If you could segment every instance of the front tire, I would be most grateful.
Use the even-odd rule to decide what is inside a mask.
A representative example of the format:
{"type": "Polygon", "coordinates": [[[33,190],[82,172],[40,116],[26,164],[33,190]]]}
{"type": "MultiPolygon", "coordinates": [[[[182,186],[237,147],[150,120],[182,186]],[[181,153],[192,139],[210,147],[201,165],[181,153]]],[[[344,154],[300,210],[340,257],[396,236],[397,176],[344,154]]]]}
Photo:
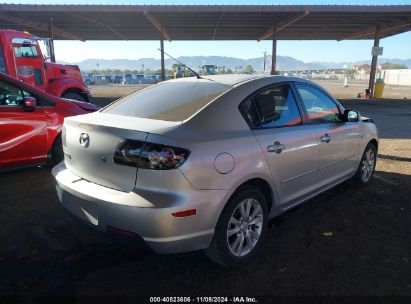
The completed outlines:
{"type": "Polygon", "coordinates": [[[371,143],[369,143],[365,149],[363,155],[356,173],[353,178],[353,179],[356,184],[357,185],[361,186],[369,184],[371,180],[375,170],[377,155],[377,149],[375,145],[371,143]]]}
{"type": "Polygon", "coordinates": [[[261,247],[266,232],[268,219],[268,206],[266,198],[258,188],[250,186],[246,186],[235,193],[229,201],[223,211],[218,221],[212,241],[208,249],[205,250],[206,254],[215,262],[228,268],[236,268],[245,265],[257,254],[261,247]]]}

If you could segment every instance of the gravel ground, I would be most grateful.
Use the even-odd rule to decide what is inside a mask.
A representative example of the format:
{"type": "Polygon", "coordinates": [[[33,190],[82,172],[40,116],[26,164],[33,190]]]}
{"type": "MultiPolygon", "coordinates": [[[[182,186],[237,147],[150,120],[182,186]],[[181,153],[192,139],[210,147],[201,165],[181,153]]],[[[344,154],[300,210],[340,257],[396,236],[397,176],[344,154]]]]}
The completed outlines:
{"type": "MultiPolygon", "coordinates": [[[[94,231],[80,224],[66,213],[59,205],[49,167],[37,167],[0,174],[0,295],[44,296],[123,295],[157,296],[216,295],[256,296],[287,295],[411,295],[411,161],[411,101],[356,101],[343,101],[346,107],[360,110],[363,115],[374,118],[380,128],[381,140],[376,175],[369,187],[358,189],[349,183],[345,183],[317,197],[270,222],[264,250],[252,263],[239,270],[229,271],[211,262],[200,252],[171,255],[161,255],[151,252],[141,242],[120,238],[94,231]]],[[[101,96],[98,103],[108,103],[107,96],[101,96]]]]}

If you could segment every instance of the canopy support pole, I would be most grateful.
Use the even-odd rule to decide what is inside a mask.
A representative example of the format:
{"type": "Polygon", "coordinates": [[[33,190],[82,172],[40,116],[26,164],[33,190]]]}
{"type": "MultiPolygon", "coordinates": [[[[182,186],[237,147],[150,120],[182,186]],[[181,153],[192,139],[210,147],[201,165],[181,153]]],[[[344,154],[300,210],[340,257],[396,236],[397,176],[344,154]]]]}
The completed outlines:
{"type": "Polygon", "coordinates": [[[53,24],[53,18],[50,18],[50,23],[49,21],[48,27],[50,38],[48,45],[50,54],[50,61],[54,63],[56,62],[55,58],[54,41],[53,24]]]}
{"type": "MultiPolygon", "coordinates": [[[[372,56],[371,69],[370,74],[369,85],[368,89],[370,90],[370,97],[373,98],[374,96],[374,88],[376,71],[378,56],[379,55],[374,55],[372,56]]],[[[380,37],[380,33],[381,27],[382,26],[378,25],[376,27],[374,39],[374,47],[379,47],[380,37]]]]}
{"type": "Polygon", "coordinates": [[[272,36],[272,62],[271,75],[275,75],[277,74],[276,69],[276,65],[277,47],[277,39],[276,30],[275,27],[272,36]]]}
{"type": "Polygon", "coordinates": [[[164,43],[163,39],[160,40],[161,58],[161,80],[164,81],[166,80],[165,70],[164,53],[164,43]]]}

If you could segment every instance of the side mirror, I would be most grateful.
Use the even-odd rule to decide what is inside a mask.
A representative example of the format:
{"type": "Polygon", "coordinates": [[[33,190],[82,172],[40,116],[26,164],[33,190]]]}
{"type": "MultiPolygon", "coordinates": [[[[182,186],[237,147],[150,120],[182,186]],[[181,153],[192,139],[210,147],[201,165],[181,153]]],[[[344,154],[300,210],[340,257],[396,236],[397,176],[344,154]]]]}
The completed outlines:
{"type": "Polygon", "coordinates": [[[345,110],[343,115],[344,121],[349,122],[358,122],[360,117],[360,116],[359,112],[352,110],[345,110]]]}
{"type": "Polygon", "coordinates": [[[37,102],[36,98],[28,96],[25,96],[23,100],[23,106],[24,110],[30,112],[35,111],[37,102]]]}

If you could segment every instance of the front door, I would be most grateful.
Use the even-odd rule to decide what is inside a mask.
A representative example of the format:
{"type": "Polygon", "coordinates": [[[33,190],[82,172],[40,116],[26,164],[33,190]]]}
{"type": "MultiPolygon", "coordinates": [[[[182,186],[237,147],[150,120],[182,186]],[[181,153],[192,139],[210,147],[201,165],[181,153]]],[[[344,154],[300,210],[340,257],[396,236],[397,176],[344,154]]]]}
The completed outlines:
{"type": "Polygon", "coordinates": [[[303,104],[307,112],[308,118],[315,129],[317,135],[319,146],[319,169],[317,177],[317,186],[320,187],[344,177],[353,172],[356,168],[360,138],[358,122],[344,122],[338,106],[332,99],[323,92],[312,86],[304,84],[297,84],[296,86],[301,98],[303,104]]]}
{"type": "Polygon", "coordinates": [[[272,86],[255,93],[241,105],[243,111],[252,121],[252,126],[253,132],[265,156],[275,182],[279,198],[279,203],[285,207],[288,203],[308,192],[314,189],[318,160],[318,145],[315,131],[313,127],[302,123],[301,115],[291,88],[288,84],[282,84],[272,86]]]}
{"type": "Polygon", "coordinates": [[[3,80],[0,80],[0,168],[11,166],[35,163],[41,160],[45,160],[47,156],[46,146],[47,134],[47,124],[45,121],[45,116],[41,107],[37,107],[35,111],[29,112],[25,111],[22,103],[25,95],[29,95],[29,93],[23,91],[18,87],[3,80]]]}

